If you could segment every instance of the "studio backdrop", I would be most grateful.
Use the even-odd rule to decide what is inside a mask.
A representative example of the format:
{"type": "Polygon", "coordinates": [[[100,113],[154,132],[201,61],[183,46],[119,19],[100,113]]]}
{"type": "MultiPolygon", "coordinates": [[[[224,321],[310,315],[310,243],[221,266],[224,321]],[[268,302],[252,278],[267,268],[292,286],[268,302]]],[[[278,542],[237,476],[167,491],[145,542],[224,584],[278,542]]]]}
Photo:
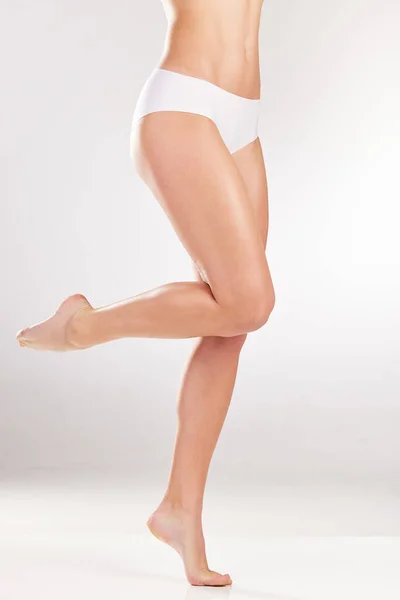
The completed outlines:
{"type": "MultiPolygon", "coordinates": [[[[0,226],[1,290],[0,468],[2,476],[55,471],[126,472],[133,476],[165,474],[170,462],[176,422],[176,404],[181,374],[195,340],[124,339],[79,352],[61,354],[20,349],[14,337],[18,330],[48,317],[66,296],[80,291],[96,306],[112,303],[168,282],[194,279],[190,260],[158,203],[132,168],[129,153],[129,134],[133,109],[142,85],[163,51],[166,20],[160,1],[38,0],[3,1],[1,7],[1,222],[0,226]]],[[[260,36],[262,104],[260,131],[269,184],[270,228],[266,251],[276,292],[276,305],[266,326],[250,334],[241,354],[236,386],[228,416],[211,467],[213,474],[264,479],[366,481],[398,489],[400,482],[400,328],[399,155],[400,126],[399,35],[400,5],[396,0],[281,1],[264,3],[260,36]]]]}

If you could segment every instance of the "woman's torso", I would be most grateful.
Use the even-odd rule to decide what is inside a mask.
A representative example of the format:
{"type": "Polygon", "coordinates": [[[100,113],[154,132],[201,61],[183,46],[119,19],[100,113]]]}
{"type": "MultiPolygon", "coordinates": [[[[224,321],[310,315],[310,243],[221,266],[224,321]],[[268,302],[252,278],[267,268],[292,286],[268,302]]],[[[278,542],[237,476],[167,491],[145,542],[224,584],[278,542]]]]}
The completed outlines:
{"type": "Polygon", "coordinates": [[[258,36],[262,5],[262,0],[162,0],[168,20],[168,27],[164,51],[158,66],[205,79],[233,93],[250,98],[260,98],[260,78],[258,36]]]}

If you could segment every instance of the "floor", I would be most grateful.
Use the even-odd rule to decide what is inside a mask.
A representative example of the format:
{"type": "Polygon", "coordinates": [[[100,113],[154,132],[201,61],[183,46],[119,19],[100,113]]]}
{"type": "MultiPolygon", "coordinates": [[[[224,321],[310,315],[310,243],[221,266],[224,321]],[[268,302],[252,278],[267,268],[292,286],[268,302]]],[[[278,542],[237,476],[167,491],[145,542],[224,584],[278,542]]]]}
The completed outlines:
{"type": "Polygon", "coordinates": [[[270,486],[267,490],[246,488],[246,494],[227,495],[225,490],[207,492],[203,521],[210,567],[221,572],[229,572],[234,583],[226,588],[194,587],[186,582],[179,556],[167,546],[152,537],[145,526],[146,517],[157,504],[161,488],[152,484],[128,484],[124,482],[85,482],[69,481],[3,482],[0,491],[0,600],[50,599],[143,600],[215,600],[221,598],[232,600],[400,600],[400,509],[399,496],[360,488],[293,488],[286,486],[270,486]]]}

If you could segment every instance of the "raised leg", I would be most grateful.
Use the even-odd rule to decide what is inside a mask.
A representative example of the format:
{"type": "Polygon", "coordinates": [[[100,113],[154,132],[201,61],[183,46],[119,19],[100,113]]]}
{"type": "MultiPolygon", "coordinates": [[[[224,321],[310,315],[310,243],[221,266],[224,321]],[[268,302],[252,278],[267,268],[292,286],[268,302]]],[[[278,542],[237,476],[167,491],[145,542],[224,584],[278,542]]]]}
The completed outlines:
{"type": "Polygon", "coordinates": [[[84,296],[77,294],[67,299],[50,318],[18,332],[17,337],[20,345],[43,350],[75,350],[126,337],[182,338],[212,336],[229,337],[255,330],[267,321],[274,303],[274,291],[256,216],[249,202],[247,189],[236,162],[229,153],[212,121],[200,115],[169,112],[148,114],[139,124],[133,145],[133,155],[139,173],[152,190],[205,281],[174,282],[110,305],[94,308],[84,296]]]}

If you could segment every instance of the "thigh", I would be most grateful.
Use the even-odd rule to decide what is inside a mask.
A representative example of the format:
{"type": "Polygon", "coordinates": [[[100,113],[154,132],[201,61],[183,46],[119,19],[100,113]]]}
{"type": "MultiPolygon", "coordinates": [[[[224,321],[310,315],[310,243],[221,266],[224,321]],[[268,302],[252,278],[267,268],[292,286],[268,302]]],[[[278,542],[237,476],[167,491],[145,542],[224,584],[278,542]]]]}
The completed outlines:
{"type": "Polygon", "coordinates": [[[267,295],[272,285],[258,222],[245,182],[237,164],[225,145],[213,121],[198,114],[171,112],[159,112],[147,115],[137,124],[132,137],[132,157],[138,173],[149,187],[166,213],[178,236],[202,277],[209,285],[214,296],[221,305],[232,305],[261,290],[267,295]]]}
{"type": "Polygon", "coordinates": [[[266,248],[268,234],[269,222],[268,189],[267,176],[262,148],[259,137],[255,141],[249,144],[232,155],[245,183],[247,189],[249,200],[253,209],[258,225],[264,248],[266,248]]]}
{"type": "MultiPolygon", "coordinates": [[[[265,164],[260,140],[258,137],[255,141],[249,144],[232,155],[245,184],[247,191],[248,199],[257,220],[259,233],[261,237],[264,249],[266,249],[269,225],[268,185],[265,164]]],[[[201,281],[202,277],[194,261],[192,264],[194,270],[195,278],[201,281]]]]}

